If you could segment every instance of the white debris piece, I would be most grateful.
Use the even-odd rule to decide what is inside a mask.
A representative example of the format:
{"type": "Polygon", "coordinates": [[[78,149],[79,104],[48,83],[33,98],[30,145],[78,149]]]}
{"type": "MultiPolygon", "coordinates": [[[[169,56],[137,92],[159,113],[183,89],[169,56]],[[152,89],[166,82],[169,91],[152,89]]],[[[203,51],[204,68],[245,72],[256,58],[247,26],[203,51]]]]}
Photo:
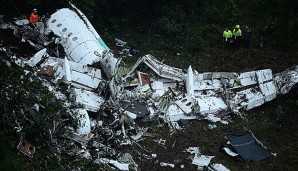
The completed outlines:
{"type": "Polygon", "coordinates": [[[167,90],[164,85],[163,82],[159,81],[154,81],[151,83],[151,87],[154,92],[153,91],[152,97],[153,99],[163,96],[164,94],[167,90]]]}
{"type": "Polygon", "coordinates": [[[62,93],[59,91],[57,91],[55,87],[50,84],[51,83],[45,80],[41,80],[43,81],[42,84],[43,86],[47,87],[48,90],[54,94],[56,99],[64,101],[65,99],[66,101],[66,96],[62,93]]]}
{"type": "Polygon", "coordinates": [[[174,103],[187,115],[189,114],[193,111],[192,107],[193,109],[194,99],[190,96],[186,96],[186,97],[180,100],[178,100],[174,103]]]}
{"type": "Polygon", "coordinates": [[[77,63],[70,61],[69,61],[65,58],[64,60],[59,58],[49,57],[41,64],[41,67],[45,67],[45,66],[49,65],[54,67],[54,78],[55,78],[54,82],[56,82],[64,77],[65,78],[67,78],[67,82],[71,80],[73,86],[77,87],[78,88],[83,88],[88,90],[95,89],[100,85],[103,81],[101,73],[101,70],[77,63]]]}
{"type": "Polygon", "coordinates": [[[38,64],[41,60],[46,54],[47,49],[45,48],[41,50],[34,55],[31,59],[27,61],[27,64],[31,67],[32,67],[38,64]]]}
{"type": "Polygon", "coordinates": [[[123,163],[121,163],[115,160],[111,160],[106,158],[100,158],[100,159],[95,161],[95,162],[100,163],[106,164],[110,164],[122,171],[129,171],[129,164],[123,163]]]}
{"type": "Polygon", "coordinates": [[[130,118],[135,119],[137,118],[137,114],[127,111],[124,111],[124,114],[128,115],[130,118]]]}
{"type": "Polygon", "coordinates": [[[201,97],[199,98],[195,98],[195,99],[200,107],[200,114],[204,115],[217,113],[224,110],[227,110],[228,107],[223,99],[218,97],[201,97]]]}
{"type": "Polygon", "coordinates": [[[235,87],[245,86],[257,84],[256,72],[254,71],[250,71],[252,72],[248,72],[240,73],[239,77],[237,77],[236,82],[233,83],[235,83],[234,86],[235,87]],[[237,82],[238,81],[240,82],[237,82]]]}
{"type": "Polygon", "coordinates": [[[192,154],[194,154],[194,158],[193,159],[192,164],[199,166],[199,167],[208,166],[212,158],[216,157],[215,156],[211,156],[201,155],[200,150],[199,152],[199,147],[188,147],[190,148],[186,149],[186,151],[192,154]]]}
{"type": "Polygon", "coordinates": [[[69,3],[75,11],[79,14],[81,19],[83,20],[86,25],[88,29],[89,30],[90,30],[98,41],[101,46],[106,50],[108,51],[110,50],[107,46],[103,41],[100,36],[96,31],[93,26],[88,19],[76,6],[69,2],[69,3]]]}
{"type": "Polygon", "coordinates": [[[185,115],[183,111],[184,110],[180,110],[182,109],[180,108],[175,104],[171,104],[173,105],[170,105],[166,112],[166,118],[164,118],[168,121],[173,122],[178,121],[182,119],[189,120],[197,119],[200,118],[196,115],[185,115]]]}
{"type": "Polygon", "coordinates": [[[40,108],[39,104],[35,103],[32,108],[36,110],[38,112],[39,112],[39,108],[40,108]]]}
{"type": "Polygon", "coordinates": [[[132,139],[136,141],[136,140],[140,139],[147,130],[149,128],[145,128],[141,129],[138,133],[138,134],[131,136],[132,139]]]}
{"type": "Polygon", "coordinates": [[[78,119],[78,128],[77,130],[78,134],[85,135],[89,133],[90,133],[91,129],[91,123],[89,117],[89,116],[86,110],[81,108],[77,108],[79,109],[72,109],[70,110],[73,117],[77,119],[78,119]]]}
{"type": "Polygon", "coordinates": [[[228,148],[226,147],[224,147],[223,150],[229,155],[233,157],[238,156],[238,154],[232,151],[228,148]]]}
{"type": "Polygon", "coordinates": [[[200,154],[200,152],[199,147],[190,147],[187,149],[185,150],[191,154],[200,154]]]}
{"type": "Polygon", "coordinates": [[[124,47],[123,46],[128,42],[125,42],[117,38],[115,38],[116,46],[124,47]]]}
{"type": "Polygon", "coordinates": [[[21,20],[16,20],[15,23],[16,25],[23,26],[29,24],[29,20],[28,19],[25,19],[21,20]]]}
{"type": "Polygon", "coordinates": [[[160,165],[161,166],[165,167],[169,167],[174,168],[176,166],[174,164],[161,162],[160,165]]]}
{"type": "Polygon", "coordinates": [[[260,70],[256,71],[257,79],[259,84],[262,84],[268,81],[272,80],[273,76],[272,78],[272,70],[268,69],[264,70],[260,70]]]}
{"type": "Polygon", "coordinates": [[[262,93],[265,97],[265,101],[268,102],[266,101],[270,101],[276,98],[276,96],[277,90],[273,81],[272,81],[262,84],[259,85],[260,89],[262,93]]]}
{"type": "Polygon", "coordinates": [[[297,85],[298,81],[298,66],[296,66],[292,68],[280,73],[275,74],[274,77],[274,82],[277,88],[278,94],[285,94],[289,92],[294,85],[297,85]]]}
{"type": "Polygon", "coordinates": [[[196,156],[195,154],[194,160],[193,158],[192,164],[197,165],[202,167],[203,166],[208,166],[210,163],[211,159],[215,157],[216,156],[208,156],[204,155],[196,156]]]}
{"type": "Polygon", "coordinates": [[[216,122],[220,122],[221,120],[221,119],[217,117],[212,114],[211,114],[207,115],[207,116],[208,117],[204,118],[214,123],[216,122]]]}
{"type": "Polygon", "coordinates": [[[71,98],[73,103],[74,102],[76,104],[82,105],[86,108],[84,109],[95,112],[99,110],[100,106],[102,105],[104,101],[103,97],[99,96],[93,92],[87,90],[75,88],[72,88],[70,92],[71,98]]]}
{"type": "Polygon", "coordinates": [[[72,78],[71,80],[71,71],[69,63],[66,57],[64,59],[64,63],[63,68],[65,73],[64,78],[66,81],[71,82],[72,78]]]}
{"type": "Polygon", "coordinates": [[[213,164],[212,167],[215,171],[231,171],[223,165],[221,164],[213,164]]]}
{"type": "Polygon", "coordinates": [[[166,65],[159,61],[151,55],[148,54],[139,59],[136,63],[132,69],[124,78],[125,79],[127,79],[142,62],[143,64],[143,62],[152,69],[155,73],[164,78],[172,79],[173,80],[182,81],[185,79],[185,75],[182,70],[183,69],[176,68],[166,65]]]}
{"type": "Polygon", "coordinates": [[[119,63],[121,62],[121,59],[119,59],[115,58],[113,54],[110,52],[104,52],[102,56],[104,58],[100,59],[100,65],[104,72],[108,78],[109,79],[110,79],[116,75],[119,63]]]}
{"type": "Polygon", "coordinates": [[[238,113],[240,109],[244,108],[246,110],[253,109],[251,108],[257,107],[265,103],[265,98],[261,92],[254,88],[249,88],[242,91],[236,92],[235,95],[232,96],[229,102],[230,102],[230,106],[233,112],[238,113]]]}

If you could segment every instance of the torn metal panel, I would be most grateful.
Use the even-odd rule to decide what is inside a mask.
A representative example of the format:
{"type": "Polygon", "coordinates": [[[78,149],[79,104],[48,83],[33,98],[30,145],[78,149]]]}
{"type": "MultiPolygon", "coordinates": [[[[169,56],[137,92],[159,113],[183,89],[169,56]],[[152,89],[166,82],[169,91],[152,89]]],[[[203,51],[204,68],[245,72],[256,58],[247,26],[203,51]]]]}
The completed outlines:
{"type": "Polygon", "coordinates": [[[19,145],[18,143],[17,149],[21,150],[19,151],[31,158],[33,158],[35,151],[35,146],[28,142],[29,141],[24,140],[20,140],[19,145]]]}
{"type": "Polygon", "coordinates": [[[292,68],[287,70],[280,73],[275,74],[274,77],[274,82],[277,88],[278,94],[285,94],[289,92],[296,84],[297,86],[298,80],[298,66],[296,66],[292,68]]]}
{"type": "Polygon", "coordinates": [[[153,91],[152,97],[153,99],[163,96],[164,94],[167,90],[163,82],[158,81],[154,81],[151,83],[151,87],[154,92],[153,91]]]}
{"type": "Polygon", "coordinates": [[[239,154],[232,151],[232,150],[226,147],[224,147],[223,150],[229,155],[233,157],[239,156],[237,155],[239,154]]]}
{"type": "Polygon", "coordinates": [[[218,89],[222,87],[221,81],[217,79],[204,79],[204,74],[195,74],[194,77],[194,89],[195,91],[210,90],[218,89]]]}
{"type": "Polygon", "coordinates": [[[168,66],[159,61],[151,55],[148,54],[139,59],[132,69],[124,78],[125,79],[127,79],[142,62],[143,64],[143,62],[148,66],[157,74],[162,77],[167,78],[172,80],[183,81],[185,77],[185,75],[182,70],[183,69],[180,69],[168,66]]]}
{"type": "Polygon", "coordinates": [[[56,82],[64,77],[68,82],[72,82],[72,86],[73,85],[79,88],[92,89],[97,89],[100,84],[103,81],[101,73],[101,70],[83,65],[75,62],[69,61],[65,58],[64,60],[59,58],[50,57],[44,61],[45,62],[41,64],[41,68],[45,66],[50,65],[54,67],[54,78],[55,78],[54,82],[56,82]]]}
{"type": "Polygon", "coordinates": [[[77,133],[82,135],[86,135],[90,133],[91,129],[91,122],[88,114],[86,110],[81,108],[77,108],[79,109],[72,109],[70,110],[71,114],[74,118],[78,119],[78,126],[77,133]]]}
{"type": "Polygon", "coordinates": [[[257,80],[256,71],[250,71],[252,72],[248,72],[240,73],[239,77],[236,78],[237,81],[235,81],[234,87],[244,86],[253,85],[258,83],[257,80]]]}
{"type": "Polygon", "coordinates": [[[28,19],[24,19],[22,20],[18,20],[14,21],[15,24],[19,26],[29,25],[27,24],[29,24],[29,20],[28,19]]]}
{"type": "Polygon", "coordinates": [[[186,96],[186,97],[180,100],[178,100],[174,103],[187,115],[193,112],[194,99],[192,97],[188,96],[186,96]]]}
{"type": "Polygon", "coordinates": [[[46,54],[47,49],[45,48],[41,50],[34,55],[31,59],[27,61],[27,64],[31,67],[35,66],[40,62],[43,57],[47,56],[47,52],[46,54]]]}
{"type": "Polygon", "coordinates": [[[181,108],[180,108],[175,104],[172,105],[171,104],[167,110],[166,115],[166,119],[171,122],[173,122],[181,120],[192,120],[200,118],[198,117],[200,116],[192,115],[185,115],[185,114],[181,108]]]}
{"type": "Polygon", "coordinates": [[[277,90],[275,85],[273,81],[269,82],[263,84],[260,84],[259,87],[262,93],[265,97],[265,101],[268,102],[266,101],[270,101],[276,98],[276,96],[277,90]]]}
{"type": "Polygon", "coordinates": [[[71,101],[75,104],[79,105],[83,105],[85,109],[91,111],[95,112],[99,110],[101,105],[105,102],[104,101],[103,97],[99,96],[93,92],[86,90],[76,88],[72,88],[70,91],[70,95],[71,101]]]}
{"type": "Polygon", "coordinates": [[[250,88],[242,91],[237,92],[233,95],[229,101],[230,103],[230,108],[231,108],[233,112],[238,113],[240,109],[248,110],[261,105],[265,103],[265,98],[262,93],[257,90],[254,88],[250,88]]]}
{"type": "Polygon", "coordinates": [[[269,81],[273,79],[272,74],[272,70],[268,69],[264,70],[260,70],[256,71],[256,73],[259,84],[261,84],[265,82],[269,81]]]}
{"type": "Polygon", "coordinates": [[[200,114],[204,115],[208,114],[212,114],[217,113],[224,110],[227,110],[228,107],[224,100],[222,98],[214,97],[203,97],[199,98],[195,98],[195,99],[198,104],[200,108],[200,114]]]}
{"type": "MultiPolygon", "coordinates": [[[[78,63],[70,61],[68,61],[71,69],[71,72],[79,72],[83,74],[89,75],[92,78],[102,79],[102,77],[101,70],[96,68],[91,67],[78,63]]],[[[63,62],[65,61],[61,58],[49,57],[41,64],[41,66],[48,65],[52,65],[56,63],[63,62]]]]}
{"type": "Polygon", "coordinates": [[[113,54],[110,52],[104,52],[102,55],[102,57],[104,58],[100,59],[100,65],[106,75],[108,79],[110,79],[116,75],[119,63],[121,62],[121,59],[119,59],[115,58],[113,54]]]}

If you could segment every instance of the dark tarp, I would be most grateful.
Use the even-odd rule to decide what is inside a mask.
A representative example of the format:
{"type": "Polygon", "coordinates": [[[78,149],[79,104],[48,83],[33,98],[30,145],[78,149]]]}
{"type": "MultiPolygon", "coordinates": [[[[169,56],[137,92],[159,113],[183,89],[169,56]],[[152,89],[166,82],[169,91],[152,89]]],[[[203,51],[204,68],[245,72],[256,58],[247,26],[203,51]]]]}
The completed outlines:
{"type": "Polygon", "coordinates": [[[251,132],[244,132],[240,133],[236,133],[228,134],[228,138],[231,143],[232,146],[245,161],[259,161],[269,157],[272,155],[269,151],[266,150],[266,147],[261,144],[254,136],[251,132]]]}
{"type": "Polygon", "coordinates": [[[128,111],[137,115],[137,117],[142,117],[148,114],[149,114],[148,109],[147,111],[146,103],[142,102],[134,102],[124,101],[120,101],[121,105],[121,106],[124,110],[128,111]]]}

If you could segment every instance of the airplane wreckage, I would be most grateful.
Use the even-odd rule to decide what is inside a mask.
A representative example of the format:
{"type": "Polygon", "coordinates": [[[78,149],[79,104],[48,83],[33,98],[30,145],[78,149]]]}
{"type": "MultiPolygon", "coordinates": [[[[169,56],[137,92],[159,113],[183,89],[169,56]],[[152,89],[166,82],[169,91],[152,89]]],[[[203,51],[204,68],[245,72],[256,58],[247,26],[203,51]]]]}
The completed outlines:
{"type": "MultiPolygon", "coordinates": [[[[280,73],[274,74],[268,69],[240,73],[228,72],[213,72],[199,73],[190,67],[186,70],[172,67],[161,62],[151,55],[146,55],[140,58],[131,69],[122,64],[121,58],[117,58],[107,46],[82,12],[72,5],[72,9],[63,8],[51,15],[44,25],[40,23],[36,28],[29,27],[29,20],[17,20],[13,22],[1,22],[0,29],[14,29],[14,34],[38,50],[38,51],[30,60],[11,54],[11,60],[21,67],[32,67],[31,71],[26,71],[26,73],[33,71],[32,77],[39,78],[51,93],[68,108],[67,112],[78,121],[78,129],[68,127],[64,137],[82,147],[73,153],[92,160],[96,163],[107,163],[121,170],[129,170],[129,165],[138,166],[133,162],[129,164],[125,161],[108,159],[114,157],[118,153],[101,137],[107,137],[106,140],[116,139],[118,145],[127,145],[138,141],[146,131],[148,127],[137,126],[135,120],[140,119],[145,120],[151,124],[165,123],[174,129],[180,129],[179,120],[207,119],[213,122],[220,122],[227,125],[229,121],[228,113],[241,114],[242,111],[250,110],[276,98],[277,95],[288,93],[292,87],[298,83],[298,66],[280,73]],[[52,44],[63,46],[63,50],[47,48],[52,44]],[[67,85],[63,90],[60,86],[61,82],[67,85]],[[96,130],[101,129],[100,133],[96,130]]],[[[17,146],[26,155],[33,157],[35,150],[25,140],[17,146]]],[[[10,49],[1,48],[4,53],[10,49]]],[[[126,158],[132,157],[125,153],[126,158]]],[[[168,163],[161,163],[162,166],[168,163]]]]}

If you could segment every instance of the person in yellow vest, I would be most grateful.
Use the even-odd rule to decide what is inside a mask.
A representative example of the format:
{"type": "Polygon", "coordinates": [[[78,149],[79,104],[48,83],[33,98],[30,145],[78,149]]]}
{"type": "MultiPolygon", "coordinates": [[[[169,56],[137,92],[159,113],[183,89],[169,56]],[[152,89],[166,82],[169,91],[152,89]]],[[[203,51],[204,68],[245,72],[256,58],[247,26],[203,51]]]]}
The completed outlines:
{"type": "Polygon", "coordinates": [[[29,19],[30,23],[33,27],[37,27],[36,26],[37,21],[38,23],[39,17],[37,13],[37,10],[35,9],[33,9],[33,11],[30,16],[29,19]]]}
{"type": "Polygon", "coordinates": [[[226,28],[223,33],[223,39],[225,47],[227,48],[231,42],[231,39],[233,35],[231,31],[232,30],[230,30],[227,28],[226,28]]]}
{"type": "Polygon", "coordinates": [[[233,28],[233,32],[234,42],[236,46],[239,46],[241,41],[242,36],[242,32],[239,25],[236,25],[234,29],[233,28]]]}

